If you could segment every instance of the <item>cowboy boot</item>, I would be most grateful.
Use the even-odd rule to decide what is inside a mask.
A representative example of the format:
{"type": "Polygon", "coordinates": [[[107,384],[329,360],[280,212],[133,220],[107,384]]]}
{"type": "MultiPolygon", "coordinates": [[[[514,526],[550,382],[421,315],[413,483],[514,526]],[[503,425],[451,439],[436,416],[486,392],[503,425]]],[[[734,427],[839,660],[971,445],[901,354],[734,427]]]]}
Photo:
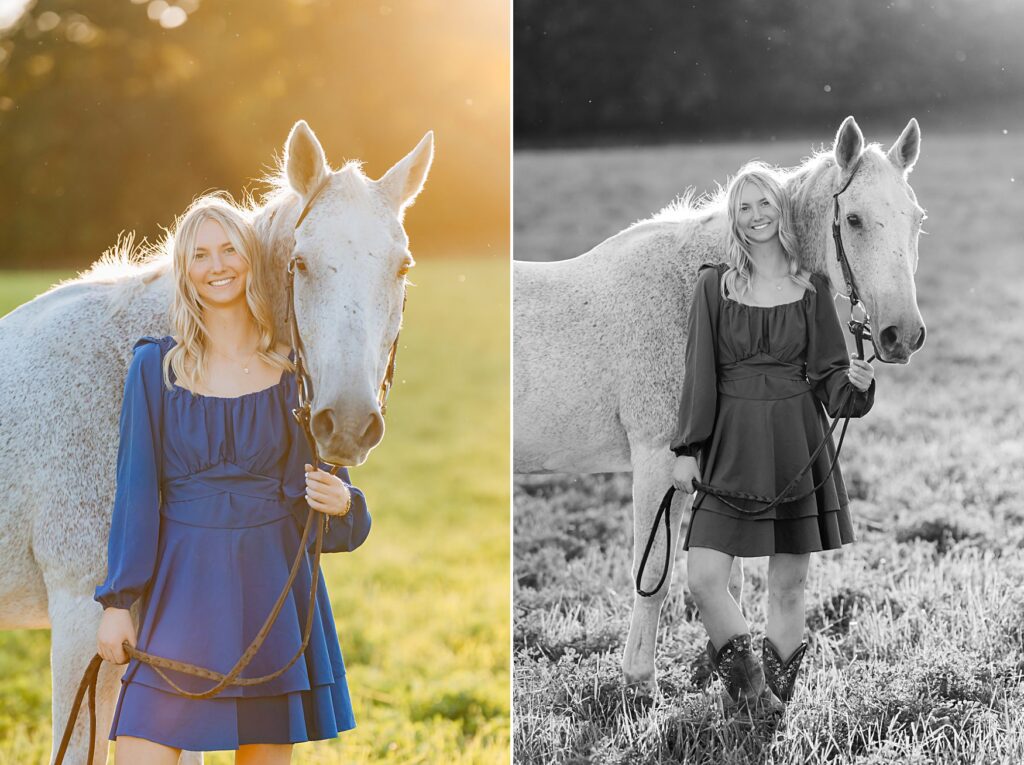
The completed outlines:
{"type": "Polygon", "coordinates": [[[807,642],[802,642],[795,650],[788,659],[784,661],[771,641],[766,636],[762,643],[762,655],[764,671],[768,685],[777,697],[785,703],[790,701],[794,693],[796,678],[803,658],[808,646],[807,642]]]}
{"type": "Polygon", "coordinates": [[[739,634],[729,639],[723,647],[716,652],[710,640],[707,649],[712,665],[725,687],[725,711],[729,716],[752,720],[768,714],[778,714],[783,706],[766,685],[764,672],[753,651],[750,634],[739,634]]]}

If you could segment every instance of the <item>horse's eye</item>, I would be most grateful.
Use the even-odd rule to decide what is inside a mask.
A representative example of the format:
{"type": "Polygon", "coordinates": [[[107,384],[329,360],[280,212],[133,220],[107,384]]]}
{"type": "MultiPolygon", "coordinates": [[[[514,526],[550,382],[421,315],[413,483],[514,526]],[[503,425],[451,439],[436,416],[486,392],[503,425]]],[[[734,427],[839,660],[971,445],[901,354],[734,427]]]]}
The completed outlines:
{"type": "Polygon", "coordinates": [[[410,271],[414,264],[412,261],[405,261],[400,267],[398,273],[398,277],[405,277],[410,271]]]}
{"type": "Polygon", "coordinates": [[[848,224],[853,227],[860,227],[862,224],[861,217],[855,214],[850,214],[846,216],[848,224]]]}
{"type": "Polygon", "coordinates": [[[306,272],[307,267],[303,259],[299,257],[294,257],[294,264],[295,270],[302,272],[306,272]]]}

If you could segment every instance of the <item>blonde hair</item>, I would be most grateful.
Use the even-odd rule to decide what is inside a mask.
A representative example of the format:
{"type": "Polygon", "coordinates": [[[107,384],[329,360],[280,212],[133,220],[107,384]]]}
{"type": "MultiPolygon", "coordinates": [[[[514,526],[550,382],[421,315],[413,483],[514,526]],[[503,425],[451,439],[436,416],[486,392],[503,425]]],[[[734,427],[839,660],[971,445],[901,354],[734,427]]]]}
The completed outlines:
{"type": "Polygon", "coordinates": [[[779,212],[778,233],[780,242],[788,264],[789,278],[805,289],[815,291],[808,274],[800,268],[797,242],[793,229],[791,204],[778,177],[778,171],[761,162],[753,161],[743,165],[729,184],[726,192],[729,227],[726,245],[726,251],[729,267],[723,275],[721,287],[723,297],[729,292],[738,297],[749,291],[752,272],[752,264],[750,256],[750,243],[737,224],[741,194],[748,184],[753,184],[762,192],[770,204],[779,212]]]}
{"type": "Polygon", "coordinates": [[[259,335],[257,356],[273,367],[293,372],[294,366],[290,359],[276,352],[275,328],[264,276],[266,266],[258,237],[246,214],[224,193],[214,193],[197,198],[175,222],[171,245],[175,290],[169,314],[169,321],[177,344],[166,354],[163,363],[163,379],[166,387],[171,390],[170,371],[192,391],[204,386],[207,372],[207,353],[209,349],[209,332],[204,320],[205,304],[192,283],[188,272],[195,259],[197,231],[206,220],[213,220],[220,224],[232,245],[248,266],[245,285],[246,303],[259,335]]]}

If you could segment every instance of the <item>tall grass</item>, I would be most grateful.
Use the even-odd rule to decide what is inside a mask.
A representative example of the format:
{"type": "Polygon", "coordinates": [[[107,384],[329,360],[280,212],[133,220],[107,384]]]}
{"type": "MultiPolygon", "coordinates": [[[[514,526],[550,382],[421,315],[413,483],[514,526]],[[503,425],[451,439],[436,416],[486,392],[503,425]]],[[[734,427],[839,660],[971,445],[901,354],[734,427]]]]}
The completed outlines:
{"type": "MultiPolygon", "coordinates": [[[[298,745],[294,763],[451,763],[481,765],[509,762],[509,701],[508,267],[506,258],[422,260],[414,271],[384,442],[352,478],[368,495],[375,525],[366,544],[353,554],[325,556],[324,567],[348,673],[358,727],[335,741],[298,745]]],[[[48,633],[44,631],[0,632],[0,763],[46,763],[50,751],[48,633]]],[[[24,284],[50,283],[61,275],[29,274],[24,284]]],[[[206,757],[214,765],[232,762],[227,752],[206,757]]]]}
{"type": "MultiPolygon", "coordinates": [[[[1024,429],[1022,308],[1024,219],[1018,214],[1024,200],[1024,137],[1001,132],[929,136],[926,122],[922,158],[910,181],[929,214],[917,278],[920,304],[929,333],[926,345],[906,368],[877,365],[878,392],[873,413],[852,425],[843,455],[859,541],[841,551],[813,556],[807,594],[809,654],[783,728],[743,734],[724,725],[703,650],[706,637],[686,588],[683,553],[662,615],[657,662],[661,693],[654,699],[632,698],[623,687],[619,665],[632,603],[629,475],[519,477],[514,495],[514,751],[522,763],[980,763],[1024,763],[1024,578],[1024,429]]],[[[516,158],[516,256],[542,259],[574,256],[624,225],[657,209],[688,183],[705,190],[751,156],[790,166],[810,149],[806,144],[782,143],[523,153],[516,158]]],[[[748,562],[742,606],[756,633],[763,632],[767,565],[763,559],[748,562]]]]}

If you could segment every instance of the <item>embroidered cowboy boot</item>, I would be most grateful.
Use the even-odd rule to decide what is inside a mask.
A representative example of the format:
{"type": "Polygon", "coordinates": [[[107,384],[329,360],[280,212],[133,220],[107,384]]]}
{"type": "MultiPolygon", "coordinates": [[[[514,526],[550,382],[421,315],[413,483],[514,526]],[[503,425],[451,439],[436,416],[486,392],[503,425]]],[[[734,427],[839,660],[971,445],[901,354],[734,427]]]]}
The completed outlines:
{"type": "Polygon", "coordinates": [[[783,706],[766,685],[764,672],[753,651],[750,634],[739,634],[729,639],[717,653],[709,640],[707,648],[712,665],[725,687],[725,710],[727,715],[752,721],[765,715],[777,714],[783,706]]]}
{"type": "Polygon", "coordinates": [[[774,694],[786,704],[790,701],[794,692],[796,680],[800,665],[808,646],[807,642],[802,642],[795,650],[788,659],[784,661],[773,643],[766,636],[762,643],[762,659],[767,682],[774,694]]]}

